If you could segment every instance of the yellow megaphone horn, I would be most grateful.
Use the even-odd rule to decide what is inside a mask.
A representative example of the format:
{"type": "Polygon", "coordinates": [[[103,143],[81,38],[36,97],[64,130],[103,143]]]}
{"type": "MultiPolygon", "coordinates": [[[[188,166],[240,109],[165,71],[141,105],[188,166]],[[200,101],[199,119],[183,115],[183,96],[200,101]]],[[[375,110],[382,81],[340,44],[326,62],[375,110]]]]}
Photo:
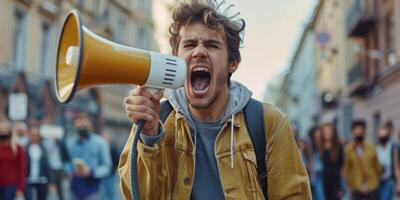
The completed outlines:
{"type": "Polygon", "coordinates": [[[65,103],[71,100],[75,92],[85,88],[103,84],[129,84],[142,85],[153,88],[168,88],[175,89],[183,86],[184,80],[186,76],[186,63],[182,58],[134,48],[112,42],[101,37],[92,32],[82,25],[82,20],[77,10],[72,10],[67,14],[60,33],[57,55],[55,75],[55,83],[56,95],[59,102],[65,103]]]}

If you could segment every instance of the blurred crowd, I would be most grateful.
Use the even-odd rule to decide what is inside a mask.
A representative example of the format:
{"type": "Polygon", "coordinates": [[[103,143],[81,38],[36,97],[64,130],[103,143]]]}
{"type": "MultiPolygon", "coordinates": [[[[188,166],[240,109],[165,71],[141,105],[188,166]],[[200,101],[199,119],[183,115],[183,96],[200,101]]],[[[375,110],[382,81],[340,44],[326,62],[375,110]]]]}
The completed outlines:
{"type": "Polygon", "coordinates": [[[0,200],[24,199],[29,200],[33,199],[38,200],[54,199],[62,200],[66,199],[81,200],[103,199],[111,200],[115,199],[117,179],[116,172],[120,152],[107,136],[96,134],[93,130],[92,124],[90,119],[86,114],[81,114],[74,119],[74,124],[76,131],[76,135],[68,138],[44,137],[40,129],[42,125],[39,121],[31,121],[28,123],[20,122],[12,123],[6,120],[0,120],[0,200]],[[63,187],[63,183],[69,184],[69,187],[63,187]]]}
{"type": "Polygon", "coordinates": [[[313,197],[314,200],[337,200],[341,199],[364,200],[385,200],[400,199],[400,143],[395,142],[393,139],[394,128],[391,119],[381,125],[379,130],[376,134],[376,144],[366,141],[365,137],[367,124],[364,120],[354,120],[351,127],[352,135],[352,139],[345,144],[341,142],[335,124],[331,123],[327,123],[311,128],[307,138],[297,138],[298,143],[302,156],[305,165],[309,174],[313,197]]]}

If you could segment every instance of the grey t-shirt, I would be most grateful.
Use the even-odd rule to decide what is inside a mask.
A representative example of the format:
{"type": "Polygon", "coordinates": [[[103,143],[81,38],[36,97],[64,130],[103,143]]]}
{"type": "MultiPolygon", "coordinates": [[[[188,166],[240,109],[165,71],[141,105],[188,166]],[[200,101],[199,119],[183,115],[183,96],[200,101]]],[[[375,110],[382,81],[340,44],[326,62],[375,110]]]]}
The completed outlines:
{"type": "Polygon", "coordinates": [[[221,129],[224,124],[220,122],[206,123],[193,119],[196,125],[198,130],[196,135],[197,139],[196,144],[195,175],[194,180],[193,187],[191,195],[191,200],[216,199],[214,200],[224,199],[224,196],[220,181],[214,149],[215,143],[216,138],[221,129]]]}

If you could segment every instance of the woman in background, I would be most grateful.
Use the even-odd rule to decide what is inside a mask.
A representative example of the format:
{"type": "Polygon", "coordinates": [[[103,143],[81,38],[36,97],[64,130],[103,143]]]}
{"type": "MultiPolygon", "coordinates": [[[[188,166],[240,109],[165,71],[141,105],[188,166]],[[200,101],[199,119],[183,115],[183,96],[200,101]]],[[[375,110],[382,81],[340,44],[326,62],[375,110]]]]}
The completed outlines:
{"type": "Polygon", "coordinates": [[[323,181],[324,185],[325,199],[330,200],[339,200],[343,197],[343,192],[341,186],[342,181],[341,178],[341,171],[343,164],[344,159],[343,156],[343,148],[339,140],[338,135],[336,128],[337,127],[333,124],[328,123],[321,126],[322,140],[322,145],[323,149],[322,153],[323,171],[323,181]]]}
{"type": "Polygon", "coordinates": [[[322,145],[320,128],[317,126],[315,126],[310,129],[308,134],[311,142],[312,148],[312,163],[310,175],[310,180],[312,191],[312,195],[314,200],[324,200],[324,194],[323,185],[322,174],[323,166],[321,158],[322,145]]]}
{"type": "Polygon", "coordinates": [[[0,120],[0,200],[12,200],[16,198],[22,198],[25,185],[26,164],[24,148],[21,145],[17,144],[15,136],[12,132],[11,125],[9,121],[5,120],[0,120]]]}

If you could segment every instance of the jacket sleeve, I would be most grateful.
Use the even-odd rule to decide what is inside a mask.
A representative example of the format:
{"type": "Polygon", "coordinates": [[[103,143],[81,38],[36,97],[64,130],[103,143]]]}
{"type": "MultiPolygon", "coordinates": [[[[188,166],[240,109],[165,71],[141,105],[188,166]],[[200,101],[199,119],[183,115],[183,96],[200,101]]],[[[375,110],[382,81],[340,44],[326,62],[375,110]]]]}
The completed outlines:
{"type": "MultiPolygon", "coordinates": [[[[165,140],[165,135],[159,141],[151,146],[148,146],[144,144],[139,140],[137,147],[138,153],[137,169],[138,171],[138,182],[140,195],[141,199],[170,199],[172,191],[173,183],[171,174],[173,174],[171,164],[175,158],[170,156],[167,159],[167,155],[171,155],[171,151],[173,151],[173,144],[170,148],[166,147],[165,140]]],[[[133,126],[127,142],[121,154],[118,169],[120,177],[121,177],[120,186],[124,199],[131,199],[132,194],[131,187],[131,152],[134,134],[135,134],[135,126],[133,126]]]]}
{"type": "Polygon", "coordinates": [[[297,200],[307,200],[312,199],[308,176],[300,155],[291,127],[287,118],[279,111],[275,109],[268,109],[264,111],[264,118],[266,119],[267,147],[266,160],[267,166],[268,188],[268,199],[273,200],[280,200],[284,199],[297,200]]]}
{"type": "Polygon", "coordinates": [[[111,154],[110,148],[108,143],[102,138],[99,139],[101,139],[100,142],[101,146],[99,158],[100,158],[100,165],[99,165],[93,169],[92,170],[92,176],[95,178],[103,178],[108,175],[109,175],[112,167],[111,154]]]}

